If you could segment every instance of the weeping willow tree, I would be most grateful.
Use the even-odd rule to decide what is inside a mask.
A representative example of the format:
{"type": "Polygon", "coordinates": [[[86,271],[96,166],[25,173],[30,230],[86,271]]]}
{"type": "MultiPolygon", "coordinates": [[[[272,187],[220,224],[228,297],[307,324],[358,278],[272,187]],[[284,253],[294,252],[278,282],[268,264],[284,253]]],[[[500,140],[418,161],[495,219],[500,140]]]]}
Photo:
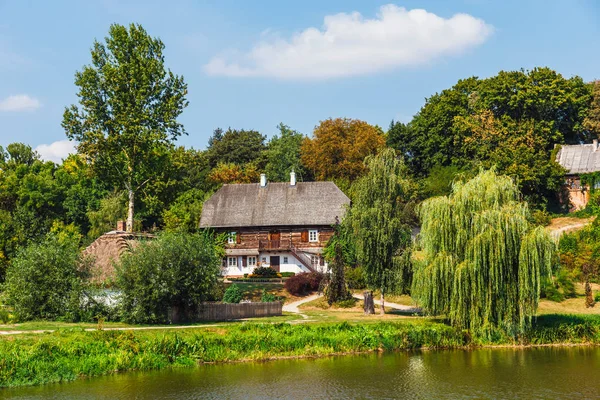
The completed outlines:
{"type": "Polygon", "coordinates": [[[454,326],[484,335],[498,328],[509,334],[516,335],[529,327],[538,305],[541,279],[549,276],[556,256],[555,244],[542,227],[532,227],[528,222],[529,210],[526,203],[519,201],[519,192],[511,178],[497,175],[494,170],[480,172],[476,177],[466,182],[458,182],[454,184],[452,193],[448,196],[432,198],[422,203],[418,211],[422,221],[421,240],[425,259],[414,267],[412,294],[426,311],[434,315],[446,315],[454,326]]]}
{"type": "Polygon", "coordinates": [[[412,184],[406,177],[406,169],[402,161],[398,159],[393,149],[385,149],[376,156],[370,156],[365,159],[368,172],[352,185],[353,202],[345,221],[353,235],[358,263],[363,266],[370,289],[379,289],[381,293],[381,313],[385,313],[384,302],[384,294],[391,288],[403,287],[404,283],[398,281],[407,275],[403,269],[407,266],[406,255],[410,251],[411,231],[406,221],[406,210],[412,196],[412,184]]]}

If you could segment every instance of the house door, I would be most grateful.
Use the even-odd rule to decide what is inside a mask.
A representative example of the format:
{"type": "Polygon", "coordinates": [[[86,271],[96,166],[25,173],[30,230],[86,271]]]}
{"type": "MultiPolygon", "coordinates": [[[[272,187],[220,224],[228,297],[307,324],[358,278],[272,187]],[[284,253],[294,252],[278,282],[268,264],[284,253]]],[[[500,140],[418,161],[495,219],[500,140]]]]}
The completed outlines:
{"type": "Polygon", "coordinates": [[[270,259],[270,265],[275,271],[280,272],[280,257],[278,256],[271,256],[270,259]]]}
{"type": "Polygon", "coordinates": [[[280,232],[271,232],[270,235],[270,248],[275,249],[279,249],[280,247],[280,232]]]}

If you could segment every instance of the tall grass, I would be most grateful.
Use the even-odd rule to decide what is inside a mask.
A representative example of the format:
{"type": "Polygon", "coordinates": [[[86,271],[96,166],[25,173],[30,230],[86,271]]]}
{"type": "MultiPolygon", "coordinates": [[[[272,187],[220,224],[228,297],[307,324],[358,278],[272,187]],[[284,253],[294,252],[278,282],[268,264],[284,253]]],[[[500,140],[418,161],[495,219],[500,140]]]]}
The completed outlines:
{"type": "Polygon", "coordinates": [[[103,331],[85,332],[81,330],[60,331],[51,334],[22,336],[0,339],[0,387],[6,387],[68,381],[84,376],[97,376],[122,371],[159,369],[169,367],[188,367],[204,362],[221,362],[263,360],[279,357],[318,356],[352,352],[387,351],[420,348],[453,348],[492,344],[600,343],[600,317],[592,316],[545,316],[539,318],[534,328],[516,342],[500,334],[496,337],[482,342],[472,338],[464,332],[435,321],[395,322],[383,322],[371,324],[353,324],[349,323],[292,325],[288,324],[247,324],[180,331],[103,331]]]}

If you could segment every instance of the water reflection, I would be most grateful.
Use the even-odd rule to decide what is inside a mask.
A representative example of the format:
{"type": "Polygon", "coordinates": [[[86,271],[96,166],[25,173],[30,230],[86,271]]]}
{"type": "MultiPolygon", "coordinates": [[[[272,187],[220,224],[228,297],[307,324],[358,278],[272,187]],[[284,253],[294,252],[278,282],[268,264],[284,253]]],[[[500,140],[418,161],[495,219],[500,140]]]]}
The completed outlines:
{"type": "Polygon", "coordinates": [[[0,391],[0,398],[41,399],[240,399],[324,399],[371,398],[375,399],[400,398],[503,398],[507,399],[520,398],[600,398],[600,380],[596,374],[600,365],[600,349],[589,347],[568,348],[512,349],[486,349],[471,351],[434,351],[337,357],[311,360],[284,360],[275,362],[216,365],[206,365],[198,368],[144,373],[132,373],[78,381],[70,383],[0,391]]]}

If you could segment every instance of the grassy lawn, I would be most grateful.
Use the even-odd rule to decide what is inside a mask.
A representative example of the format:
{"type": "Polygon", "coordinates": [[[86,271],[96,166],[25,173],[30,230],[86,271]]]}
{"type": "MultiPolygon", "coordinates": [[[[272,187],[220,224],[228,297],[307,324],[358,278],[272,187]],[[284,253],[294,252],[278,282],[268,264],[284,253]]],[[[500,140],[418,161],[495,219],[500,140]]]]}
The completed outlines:
{"type": "Polygon", "coordinates": [[[538,309],[538,315],[553,314],[593,314],[600,315],[600,303],[590,309],[585,307],[585,297],[578,297],[576,298],[567,299],[560,303],[547,300],[541,300],[538,309]]]}

